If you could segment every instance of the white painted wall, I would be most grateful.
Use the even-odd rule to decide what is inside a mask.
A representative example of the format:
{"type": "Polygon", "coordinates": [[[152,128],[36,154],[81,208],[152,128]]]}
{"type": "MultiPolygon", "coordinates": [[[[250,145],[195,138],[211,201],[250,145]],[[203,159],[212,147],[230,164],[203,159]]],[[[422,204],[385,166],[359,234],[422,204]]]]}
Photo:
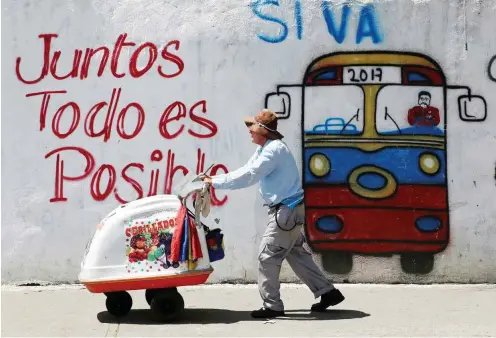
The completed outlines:
{"type": "MultiPolygon", "coordinates": [[[[271,13],[287,23],[288,37],[280,43],[267,43],[256,35],[278,36],[282,31],[277,23],[265,21],[254,15],[249,1],[135,1],[125,0],[59,1],[2,1],[2,278],[5,283],[29,280],[76,281],[85,245],[101,218],[119,204],[113,194],[103,201],[95,201],[90,194],[91,177],[101,164],[111,164],[117,171],[116,187],[121,198],[129,200],[136,198],[136,191],[121,177],[121,171],[128,163],[143,163],[144,172],[134,169],[127,172],[148,191],[150,172],[160,168],[159,189],[163,189],[168,149],[174,151],[176,163],[195,171],[198,147],[205,153],[205,166],[222,163],[232,170],[243,165],[254,149],[242,120],[243,116],[255,114],[263,106],[266,93],[273,91],[278,84],[300,83],[307,66],[317,56],[341,50],[385,50],[419,52],[429,55],[442,66],[450,85],[465,85],[486,99],[489,114],[483,123],[469,123],[459,120],[455,111],[448,125],[448,162],[451,235],[448,249],[436,256],[434,271],[422,277],[401,272],[398,257],[378,258],[355,256],[355,267],[349,275],[332,276],[336,281],[371,282],[494,282],[496,278],[496,208],[495,197],[496,98],[495,65],[488,64],[496,52],[496,1],[461,0],[457,1],[354,1],[345,39],[340,45],[328,32],[319,1],[301,1],[303,36],[298,40],[294,17],[294,0],[279,1],[280,6],[261,6],[263,13],[271,13]],[[21,57],[21,74],[28,79],[35,79],[41,71],[43,46],[38,34],[57,33],[51,48],[62,51],[56,73],[65,75],[71,67],[74,50],[107,46],[111,51],[118,36],[127,32],[127,41],[155,43],[159,50],[157,62],[147,74],[138,79],[129,76],[128,61],[135,47],[123,49],[118,69],[127,75],[115,79],[107,66],[102,77],[96,77],[97,65],[92,65],[88,78],[56,80],[50,75],[38,83],[27,86],[16,78],[16,58],[21,57]],[[89,108],[103,100],[110,100],[113,88],[122,88],[118,111],[131,102],[139,102],[146,113],[144,127],[138,136],[131,140],[121,140],[116,131],[116,116],[110,139],[90,138],[84,134],[84,122],[89,108]],[[65,146],[82,147],[94,156],[96,166],[91,175],[79,181],[64,182],[64,195],[68,201],[49,203],[54,194],[56,157],[44,158],[50,151],[65,146]],[[198,139],[187,133],[188,128],[205,135],[209,130],[185,118],[183,134],[172,140],[164,139],[157,129],[164,108],[178,99],[189,107],[201,100],[206,100],[206,112],[197,114],[215,123],[219,132],[212,138],[198,139]],[[65,139],[58,139],[51,130],[56,109],[69,101],[77,102],[81,110],[81,119],[75,132],[65,139]],[[356,44],[357,16],[363,5],[375,3],[376,22],[383,40],[375,45],[369,37],[356,44]],[[160,49],[171,40],[180,40],[179,50],[168,49],[184,62],[184,70],[176,77],[167,79],[158,75],[156,65],[162,64],[168,73],[176,72],[174,64],[161,59],[160,49]],[[46,127],[40,132],[41,97],[26,97],[27,93],[64,89],[68,93],[54,95],[49,102],[46,127]],[[150,154],[157,149],[163,151],[164,159],[158,163],[151,163],[150,154]]],[[[232,280],[255,281],[257,276],[257,247],[265,225],[265,211],[254,187],[244,191],[218,192],[219,197],[228,196],[227,204],[213,209],[207,222],[213,226],[216,218],[226,237],[226,259],[215,264],[216,270],[210,281],[232,280]]],[[[281,127],[299,162],[301,151],[299,121],[297,117],[281,127]]],[[[63,154],[66,175],[80,175],[86,165],[81,155],[63,154]]],[[[340,24],[341,0],[329,5],[340,24]]],[[[69,129],[70,109],[60,121],[63,131],[69,129]]],[[[285,266],[282,275],[284,280],[293,280],[293,273],[285,266]]],[[[130,114],[125,129],[131,131],[134,114],[130,114]]],[[[177,121],[168,127],[172,133],[180,127],[177,121]]],[[[147,57],[145,52],[139,63],[144,66],[147,57]]],[[[182,176],[179,172],[173,182],[178,182],[182,176]]]]}

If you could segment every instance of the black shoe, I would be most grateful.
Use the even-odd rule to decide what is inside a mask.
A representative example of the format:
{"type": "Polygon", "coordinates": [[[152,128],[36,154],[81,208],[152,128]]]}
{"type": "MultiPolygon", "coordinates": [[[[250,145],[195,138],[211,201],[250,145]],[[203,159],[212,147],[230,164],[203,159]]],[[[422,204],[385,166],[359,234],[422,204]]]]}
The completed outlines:
{"type": "Polygon", "coordinates": [[[251,312],[251,316],[254,318],[273,318],[286,315],[285,314],[284,311],[275,311],[270,309],[262,308],[258,310],[256,310],[251,312]]]}
{"type": "Polygon", "coordinates": [[[339,290],[335,289],[334,289],[329,292],[321,296],[321,298],[320,302],[312,305],[311,310],[317,312],[324,312],[330,306],[334,306],[342,302],[345,298],[339,290]]]}

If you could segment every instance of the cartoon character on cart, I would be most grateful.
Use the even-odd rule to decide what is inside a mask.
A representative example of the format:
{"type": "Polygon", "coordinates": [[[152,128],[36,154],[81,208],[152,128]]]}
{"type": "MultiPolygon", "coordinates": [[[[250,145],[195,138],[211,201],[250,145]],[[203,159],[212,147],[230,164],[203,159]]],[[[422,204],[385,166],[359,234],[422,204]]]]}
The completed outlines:
{"type": "Polygon", "coordinates": [[[351,272],[353,254],[370,255],[400,255],[402,269],[409,273],[429,273],[433,268],[434,254],[443,251],[449,243],[449,219],[447,161],[447,128],[449,120],[459,118],[467,122],[481,122],[487,117],[487,107],[484,98],[473,95],[468,87],[448,86],[442,69],[433,59],[421,54],[374,51],[370,52],[335,53],[318,58],[307,67],[302,84],[278,86],[276,91],[266,95],[265,106],[280,115],[282,129],[288,134],[297,133],[290,128],[299,128],[302,136],[302,172],[306,211],[306,235],[313,250],[322,254],[323,267],[329,272],[345,274],[351,272]]]}
{"type": "Polygon", "coordinates": [[[135,235],[131,238],[129,246],[127,250],[127,255],[130,263],[133,263],[145,260],[153,261],[158,260],[164,269],[168,269],[169,267],[178,268],[180,264],[177,262],[171,262],[168,258],[171,253],[171,248],[173,233],[166,230],[159,230],[161,231],[151,233],[145,232],[135,235]]]}

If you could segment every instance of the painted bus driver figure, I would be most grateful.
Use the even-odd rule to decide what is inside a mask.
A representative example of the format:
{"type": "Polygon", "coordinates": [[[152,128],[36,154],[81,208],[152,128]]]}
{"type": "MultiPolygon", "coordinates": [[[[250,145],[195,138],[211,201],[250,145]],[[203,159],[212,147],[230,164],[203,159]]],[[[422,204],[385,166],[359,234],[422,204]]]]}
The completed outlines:
{"type": "Polygon", "coordinates": [[[245,123],[249,129],[253,143],[258,145],[254,154],[244,166],[230,173],[210,177],[205,175],[202,180],[217,189],[239,189],[248,187],[260,182],[260,192],[268,207],[268,223],[260,245],[258,260],[258,287],[263,303],[263,307],[250,313],[255,318],[269,318],[284,316],[284,306],[280,296],[280,286],[279,277],[282,262],[285,258],[295,273],[309,288],[316,298],[320,297],[320,302],[312,305],[311,310],[318,312],[324,311],[330,306],[336,305],[344,300],[344,296],[327,280],[314,261],[310,252],[302,246],[306,243],[303,230],[305,211],[303,200],[303,192],[295,159],[286,144],[281,141],[283,137],[277,130],[277,116],[265,108],[257,116],[245,119],[245,123]]]}
{"type": "Polygon", "coordinates": [[[431,98],[431,94],[426,91],[421,91],[418,96],[418,103],[419,105],[412,108],[408,111],[408,123],[413,126],[413,125],[422,126],[437,126],[440,122],[439,109],[432,106],[430,106],[431,98]]]}

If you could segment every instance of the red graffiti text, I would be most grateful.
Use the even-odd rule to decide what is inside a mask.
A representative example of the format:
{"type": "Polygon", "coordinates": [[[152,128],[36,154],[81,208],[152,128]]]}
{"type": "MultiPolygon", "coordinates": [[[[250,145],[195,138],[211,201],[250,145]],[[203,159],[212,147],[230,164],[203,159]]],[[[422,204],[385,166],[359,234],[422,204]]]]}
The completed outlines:
{"type": "MultiPolygon", "coordinates": [[[[188,104],[168,97],[159,111],[147,112],[144,104],[124,97],[122,88],[114,88],[102,97],[88,103],[69,98],[68,91],[63,88],[28,92],[25,97],[38,103],[39,132],[50,130],[57,139],[66,140],[77,132],[93,139],[99,139],[106,143],[112,138],[120,140],[132,140],[144,131],[157,133],[165,140],[171,140],[183,135],[197,139],[206,139],[214,137],[218,131],[217,125],[207,117],[207,102],[204,98],[188,104]],[[147,121],[153,116],[155,121],[147,121]]],[[[191,171],[175,154],[172,149],[163,151],[156,149],[151,152],[148,165],[137,161],[124,160],[125,164],[98,163],[93,154],[83,146],[63,145],[47,153],[44,158],[54,164],[54,190],[50,202],[66,202],[69,198],[64,190],[70,182],[79,182],[87,187],[94,201],[105,201],[111,197],[121,203],[159,194],[171,194],[175,180],[181,179],[191,171]]],[[[57,33],[38,34],[43,50],[41,57],[33,57],[35,61],[42,61],[41,69],[34,74],[26,74],[26,56],[16,58],[15,71],[18,80],[27,85],[40,84],[43,79],[50,78],[57,80],[75,79],[82,80],[88,78],[91,69],[95,70],[96,76],[100,78],[106,72],[118,80],[125,77],[138,78],[152,74],[162,80],[176,77],[183,73],[185,65],[178,53],[181,45],[178,40],[168,41],[161,49],[151,42],[135,43],[124,33],[118,36],[113,47],[99,46],[95,48],[76,49],[68,54],[55,48],[57,33]],[[61,68],[59,61],[63,57],[73,65],[69,70],[61,68]],[[124,60],[124,54],[130,54],[129,60],[124,60]]],[[[196,174],[205,170],[205,153],[197,148],[196,174]]],[[[227,202],[227,196],[218,197],[212,188],[211,193],[212,206],[221,206],[227,202]]],[[[214,175],[219,172],[228,173],[228,168],[222,164],[215,164],[210,174],[214,175]]],[[[165,92],[161,88],[159,95],[162,100],[165,92]]],[[[95,93],[103,92],[99,88],[95,93]]]]}
{"type": "MultiPolygon", "coordinates": [[[[39,38],[43,40],[43,64],[39,76],[33,79],[27,79],[26,75],[21,75],[21,62],[23,61],[21,57],[17,57],[16,62],[16,76],[21,83],[32,85],[40,82],[46,77],[50,75],[57,80],[63,80],[69,78],[78,78],[82,80],[88,77],[89,70],[94,56],[99,54],[100,60],[97,76],[101,78],[106,68],[110,57],[110,70],[112,75],[116,78],[123,78],[127,74],[117,72],[119,62],[123,48],[133,47],[137,44],[131,41],[126,41],[127,34],[119,34],[111,53],[109,48],[102,46],[95,49],[91,48],[86,48],[83,54],[83,49],[75,49],[73,57],[72,68],[62,76],[60,70],[58,70],[57,65],[62,53],[60,50],[52,50],[52,40],[59,36],[56,34],[40,34],[39,38]]],[[[181,43],[177,40],[173,40],[168,42],[162,49],[160,53],[161,61],[156,65],[159,53],[158,47],[149,41],[142,44],[132,52],[128,69],[130,75],[134,78],[138,78],[144,76],[154,65],[158,74],[165,78],[172,78],[181,74],[184,68],[184,63],[180,57],[173,52],[179,50],[181,43]],[[145,66],[140,70],[137,65],[138,58],[143,55],[148,55],[148,60],[145,66]],[[165,70],[167,63],[172,63],[178,69],[173,72],[169,73],[165,70]]]]}
{"type": "MultiPolygon", "coordinates": [[[[74,101],[70,101],[58,107],[53,107],[49,105],[51,97],[55,95],[66,94],[66,90],[52,90],[29,93],[25,96],[42,98],[39,113],[39,130],[42,131],[46,128],[47,118],[51,118],[51,128],[54,135],[61,140],[70,136],[80,125],[84,124],[84,131],[87,136],[93,138],[103,137],[103,141],[107,142],[111,136],[113,127],[115,122],[115,129],[119,137],[126,140],[132,139],[140,133],[144,126],[146,115],[144,108],[140,103],[136,102],[121,103],[121,88],[114,88],[108,100],[97,102],[86,112],[81,112],[80,105],[74,101]],[[123,128],[128,114],[137,114],[138,118],[135,126],[127,131],[123,128]],[[71,122],[69,127],[62,128],[60,122],[64,114],[71,114],[71,122]],[[103,125],[97,125],[96,120],[104,120],[103,125]]],[[[189,118],[193,123],[208,129],[201,134],[189,128],[187,132],[192,136],[198,138],[209,138],[215,136],[217,132],[216,124],[200,114],[207,114],[207,104],[205,100],[200,100],[188,108],[183,102],[176,101],[168,105],[165,109],[158,124],[159,133],[166,139],[172,139],[178,137],[183,131],[185,127],[181,120],[189,118]]]]}
{"type": "MultiPolygon", "coordinates": [[[[111,196],[121,203],[127,203],[132,200],[143,198],[145,194],[145,187],[148,186],[146,195],[151,196],[159,194],[159,183],[162,179],[162,187],[160,193],[171,194],[174,180],[184,178],[190,171],[183,165],[177,163],[174,152],[168,149],[165,163],[160,163],[163,167],[145,170],[144,164],[136,162],[129,163],[118,170],[111,164],[105,163],[97,166],[94,156],[84,148],[68,146],[58,148],[46,154],[45,159],[54,158],[55,175],[54,194],[49,202],[64,202],[68,200],[64,192],[64,186],[65,182],[87,180],[91,195],[95,201],[104,201],[111,196]],[[78,174],[70,176],[65,171],[65,165],[68,160],[63,157],[72,152],[76,153],[85,163],[84,169],[78,174]],[[135,192],[135,196],[125,198],[119,192],[120,184],[129,184],[135,192]],[[131,172],[132,169],[138,169],[138,175],[134,176],[131,172]]],[[[196,175],[204,170],[205,160],[205,154],[199,148],[197,153],[196,175]]],[[[213,206],[220,206],[228,202],[225,195],[221,200],[217,197],[214,188],[211,192],[211,201],[213,206]]],[[[161,150],[154,150],[151,155],[152,163],[162,162],[163,154],[161,150]]],[[[216,164],[212,169],[212,175],[221,170],[227,173],[227,168],[221,164],[216,164]]]]}

